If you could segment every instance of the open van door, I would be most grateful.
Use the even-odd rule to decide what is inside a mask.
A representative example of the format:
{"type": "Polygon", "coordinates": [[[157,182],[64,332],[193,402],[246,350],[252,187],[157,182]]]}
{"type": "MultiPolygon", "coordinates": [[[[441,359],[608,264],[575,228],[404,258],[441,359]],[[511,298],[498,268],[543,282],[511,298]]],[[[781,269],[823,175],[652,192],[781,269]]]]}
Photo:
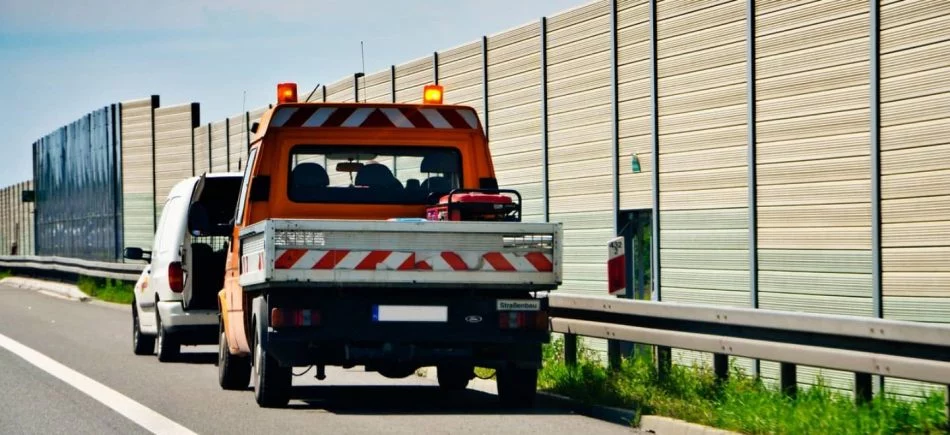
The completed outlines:
{"type": "Polygon", "coordinates": [[[217,292],[223,288],[228,247],[228,242],[233,226],[232,222],[241,186],[242,177],[238,174],[206,174],[201,177],[196,185],[188,211],[188,223],[183,245],[183,260],[186,276],[183,292],[183,305],[185,309],[217,309],[217,292]]]}

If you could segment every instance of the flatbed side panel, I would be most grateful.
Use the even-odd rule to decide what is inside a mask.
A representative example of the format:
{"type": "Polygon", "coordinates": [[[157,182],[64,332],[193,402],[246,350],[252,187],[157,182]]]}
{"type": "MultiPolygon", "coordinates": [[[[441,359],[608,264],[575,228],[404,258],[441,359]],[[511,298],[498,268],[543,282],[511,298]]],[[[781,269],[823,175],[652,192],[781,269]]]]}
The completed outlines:
{"type": "Polygon", "coordinates": [[[526,289],[547,290],[556,288],[561,283],[561,228],[559,224],[532,223],[338,221],[305,220],[268,220],[246,228],[241,234],[242,246],[241,285],[247,287],[273,286],[278,287],[296,283],[301,286],[338,287],[352,285],[375,287],[387,285],[428,287],[437,286],[468,288],[478,287],[509,288],[521,286],[526,289]]]}

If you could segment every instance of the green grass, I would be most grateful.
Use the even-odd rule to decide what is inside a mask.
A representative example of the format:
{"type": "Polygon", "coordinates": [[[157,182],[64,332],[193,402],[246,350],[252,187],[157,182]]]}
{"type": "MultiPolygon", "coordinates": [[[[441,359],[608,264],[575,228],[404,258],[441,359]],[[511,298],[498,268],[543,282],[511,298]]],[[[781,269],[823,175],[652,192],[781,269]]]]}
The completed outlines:
{"type": "Polygon", "coordinates": [[[4,270],[0,271],[0,280],[7,278],[14,276],[13,275],[12,271],[7,270],[4,270]]]}
{"type": "Polygon", "coordinates": [[[563,341],[558,340],[544,349],[544,366],[539,376],[539,388],[574,398],[586,403],[622,407],[634,410],[637,415],[660,415],[739,432],[754,434],[865,434],[946,433],[948,429],[943,394],[931,394],[919,401],[908,401],[889,396],[878,396],[869,404],[855,405],[852,399],[822,385],[800,390],[796,398],[789,398],[734,368],[726,382],[718,383],[709,367],[689,367],[674,365],[667,378],[660,379],[649,356],[625,360],[618,370],[608,370],[594,352],[582,348],[576,367],[567,367],[563,362],[563,341]]]}
{"type": "Polygon", "coordinates": [[[79,289],[88,295],[104,301],[125,304],[130,304],[133,299],[133,285],[121,281],[110,279],[104,279],[81,276],[78,281],[77,285],[79,289]]]}

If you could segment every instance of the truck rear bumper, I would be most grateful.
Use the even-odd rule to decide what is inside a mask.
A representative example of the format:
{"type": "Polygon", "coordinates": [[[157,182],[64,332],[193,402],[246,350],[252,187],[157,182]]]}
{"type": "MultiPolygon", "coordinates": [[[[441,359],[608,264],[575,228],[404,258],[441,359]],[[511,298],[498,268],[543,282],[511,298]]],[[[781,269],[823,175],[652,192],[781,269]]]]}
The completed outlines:
{"type": "Polygon", "coordinates": [[[268,306],[272,308],[307,307],[312,310],[310,326],[266,327],[265,347],[283,365],[411,365],[416,367],[451,363],[496,367],[514,365],[526,368],[540,366],[540,348],[550,339],[546,319],[546,303],[528,298],[514,299],[498,299],[482,297],[410,297],[379,292],[360,296],[338,296],[301,300],[271,295],[268,306]],[[513,300],[534,302],[537,309],[522,312],[499,309],[500,303],[513,300]],[[520,313],[529,313],[542,321],[531,324],[508,326],[508,317],[517,317],[520,313]],[[421,312],[423,320],[412,318],[415,312],[421,312]],[[386,308],[398,307],[387,314],[386,308]]]}

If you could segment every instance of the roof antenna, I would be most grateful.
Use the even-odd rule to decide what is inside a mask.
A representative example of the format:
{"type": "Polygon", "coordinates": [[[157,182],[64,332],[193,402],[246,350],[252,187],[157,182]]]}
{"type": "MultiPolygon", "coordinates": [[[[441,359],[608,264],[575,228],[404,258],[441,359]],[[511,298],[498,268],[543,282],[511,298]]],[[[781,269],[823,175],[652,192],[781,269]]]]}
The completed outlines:
{"type": "MultiPolygon", "coordinates": [[[[365,65],[364,42],[362,41],[360,42],[361,48],[361,63],[362,71],[364,75],[363,80],[363,102],[366,103],[366,88],[365,65]]],[[[356,102],[359,103],[359,101],[356,102]]]]}
{"type": "Polygon", "coordinates": [[[315,92],[320,86],[319,82],[308,95],[304,102],[310,102],[310,99],[315,92]]]}

